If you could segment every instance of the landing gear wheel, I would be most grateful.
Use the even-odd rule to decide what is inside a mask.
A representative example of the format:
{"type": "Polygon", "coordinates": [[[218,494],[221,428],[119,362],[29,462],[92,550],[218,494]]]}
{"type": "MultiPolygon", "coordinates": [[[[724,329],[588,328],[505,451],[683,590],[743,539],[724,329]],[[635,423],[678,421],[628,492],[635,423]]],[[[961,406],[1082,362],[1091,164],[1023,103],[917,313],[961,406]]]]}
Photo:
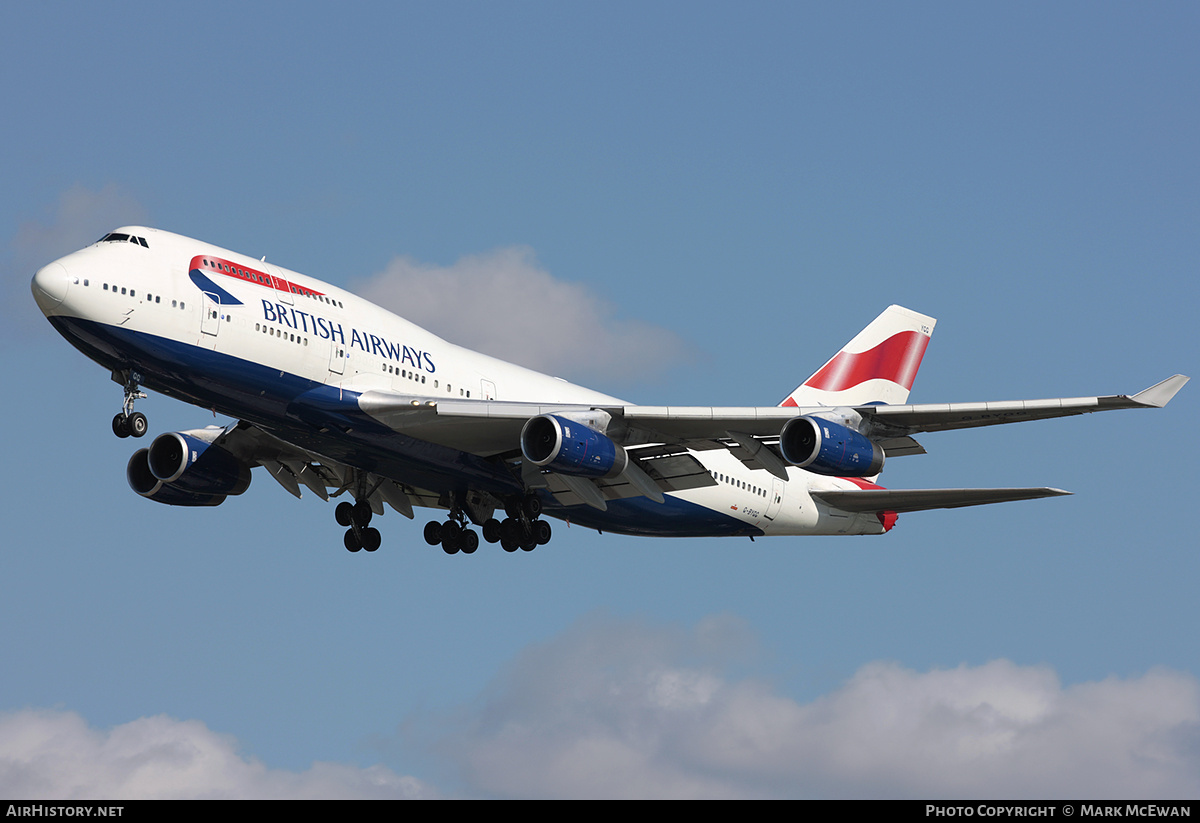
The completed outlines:
{"type": "Polygon", "coordinates": [[[335,511],[335,519],[340,526],[347,527],[351,526],[353,513],[353,504],[347,501],[343,501],[336,506],[335,511]]]}
{"type": "Polygon", "coordinates": [[[454,520],[447,520],[441,527],[442,545],[444,551],[448,554],[455,554],[460,550],[462,541],[462,529],[454,520]]]}
{"type": "Polygon", "coordinates": [[[473,554],[477,549],[479,545],[479,536],[474,530],[468,529],[463,531],[460,537],[460,545],[461,551],[465,554],[473,554]]]}
{"type": "Polygon", "coordinates": [[[533,528],[533,535],[537,545],[545,545],[550,541],[552,534],[551,527],[549,523],[543,520],[534,521],[533,528]]]}
{"type": "Polygon", "coordinates": [[[484,540],[489,543],[497,543],[501,538],[501,522],[494,518],[491,518],[483,524],[482,530],[484,540]]]}
{"type": "Polygon", "coordinates": [[[517,544],[507,539],[502,537],[500,541],[502,548],[507,552],[511,553],[517,551],[519,547],[517,544]]]}
{"type": "Polygon", "coordinates": [[[112,421],[112,429],[114,434],[120,438],[125,438],[129,437],[131,433],[127,416],[123,412],[117,414],[112,421]]]}
{"type": "Polygon", "coordinates": [[[424,539],[430,545],[439,545],[443,540],[441,524],[436,521],[429,521],[424,528],[424,539]]]}
{"type": "Polygon", "coordinates": [[[542,513],[542,502],[536,495],[530,494],[523,500],[523,511],[530,520],[535,520],[542,513]]]}
{"type": "Polygon", "coordinates": [[[376,528],[367,528],[362,531],[362,548],[368,552],[374,552],[381,546],[381,534],[376,528]]]}
{"type": "Polygon", "coordinates": [[[344,544],[347,550],[353,553],[361,550],[363,546],[358,537],[353,529],[348,529],[345,533],[344,540],[344,544]]]}
{"type": "Polygon", "coordinates": [[[361,527],[368,526],[372,519],[373,513],[370,503],[366,500],[359,500],[353,504],[353,520],[355,524],[361,527]]]}
{"type": "Polygon", "coordinates": [[[148,421],[145,415],[139,412],[133,412],[127,419],[127,427],[129,432],[133,437],[138,438],[142,437],[148,432],[148,421]]]}

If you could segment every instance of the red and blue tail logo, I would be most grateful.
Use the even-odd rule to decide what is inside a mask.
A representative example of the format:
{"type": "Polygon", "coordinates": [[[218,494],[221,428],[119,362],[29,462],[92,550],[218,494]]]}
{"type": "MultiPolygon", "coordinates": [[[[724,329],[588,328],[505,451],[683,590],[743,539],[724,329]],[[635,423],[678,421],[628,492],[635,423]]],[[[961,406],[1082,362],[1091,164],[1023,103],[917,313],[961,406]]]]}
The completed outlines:
{"type": "Polygon", "coordinates": [[[873,403],[902,404],[906,402],[930,339],[936,320],[899,306],[890,306],[822,367],[784,400],[780,406],[806,406],[863,405],[873,403]]]}

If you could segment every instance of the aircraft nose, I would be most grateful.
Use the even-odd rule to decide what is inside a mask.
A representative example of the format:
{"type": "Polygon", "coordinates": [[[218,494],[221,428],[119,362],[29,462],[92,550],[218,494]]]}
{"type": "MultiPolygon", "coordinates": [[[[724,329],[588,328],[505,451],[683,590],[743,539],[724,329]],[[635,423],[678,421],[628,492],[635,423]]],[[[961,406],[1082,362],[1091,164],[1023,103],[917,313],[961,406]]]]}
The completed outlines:
{"type": "Polygon", "coordinates": [[[57,261],[46,265],[36,272],[32,281],[32,290],[35,300],[44,313],[56,308],[66,297],[70,283],[69,275],[65,266],[57,261]]]}

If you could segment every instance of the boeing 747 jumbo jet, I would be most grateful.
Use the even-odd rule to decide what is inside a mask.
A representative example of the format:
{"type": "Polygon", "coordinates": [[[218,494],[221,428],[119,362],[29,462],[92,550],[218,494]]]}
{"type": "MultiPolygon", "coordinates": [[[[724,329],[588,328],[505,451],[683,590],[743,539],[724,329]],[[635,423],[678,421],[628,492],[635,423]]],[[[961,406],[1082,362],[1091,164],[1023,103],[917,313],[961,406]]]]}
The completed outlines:
{"type": "Polygon", "coordinates": [[[298,498],[303,486],[323,500],[344,496],[334,510],[348,551],[376,551],[382,540],[372,521],[389,506],[411,520],[415,506],[449,511],[426,524],[423,538],[450,554],[475,552],[482,537],[510,552],[548,543],[552,529],[543,514],[602,531],[651,536],[722,536],[880,534],[893,528],[898,513],[1055,496],[1068,492],[1047,488],[889,490],[875,483],[887,457],[925,453],[913,434],[1121,409],[1163,407],[1189,379],[1178,374],[1134,395],[977,403],[907,404],[909,394],[936,321],[900,306],[891,306],[775,407],[640,406],[457,346],[349,292],[267,262],[164,231],[130,225],[39,269],[31,282],[35,301],[58,332],[124,387],[124,404],[111,423],[116,436],[141,438],[148,432],[148,419],[134,408],[145,387],[239,420],[232,425],[161,434],[129,459],[126,478],[135,492],[153,501],[179,506],[215,506],[247,489],[256,466],[298,498]]]}

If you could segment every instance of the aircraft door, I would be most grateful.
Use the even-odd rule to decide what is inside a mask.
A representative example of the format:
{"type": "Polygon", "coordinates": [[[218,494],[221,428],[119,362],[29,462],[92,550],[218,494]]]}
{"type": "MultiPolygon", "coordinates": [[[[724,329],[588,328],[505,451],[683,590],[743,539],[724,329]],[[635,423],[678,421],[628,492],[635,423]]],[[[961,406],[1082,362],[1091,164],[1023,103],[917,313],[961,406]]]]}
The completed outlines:
{"type": "Polygon", "coordinates": [[[773,521],[780,510],[784,493],[786,487],[786,483],[778,478],[772,477],[771,488],[769,492],[769,499],[765,514],[766,519],[773,521]]]}
{"type": "Polygon", "coordinates": [[[294,305],[294,299],[290,288],[290,284],[283,278],[280,270],[273,266],[264,263],[264,269],[271,277],[277,299],[282,303],[286,305],[294,305]]]}
{"type": "Polygon", "coordinates": [[[496,390],[495,385],[491,380],[481,379],[481,398],[484,400],[496,400],[496,390]]]}
{"type": "Polygon", "coordinates": [[[329,364],[330,375],[342,375],[344,372],[347,355],[345,344],[338,340],[331,338],[330,342],[331,348],[329,364]]]}
{"type": "Polygon", "coordinates": [[[222,313],[222,307],[218,296],[208,292],[204,292],[205,298],[202,302],[201,332],[214,337],[218,334],[222,313]]]}

